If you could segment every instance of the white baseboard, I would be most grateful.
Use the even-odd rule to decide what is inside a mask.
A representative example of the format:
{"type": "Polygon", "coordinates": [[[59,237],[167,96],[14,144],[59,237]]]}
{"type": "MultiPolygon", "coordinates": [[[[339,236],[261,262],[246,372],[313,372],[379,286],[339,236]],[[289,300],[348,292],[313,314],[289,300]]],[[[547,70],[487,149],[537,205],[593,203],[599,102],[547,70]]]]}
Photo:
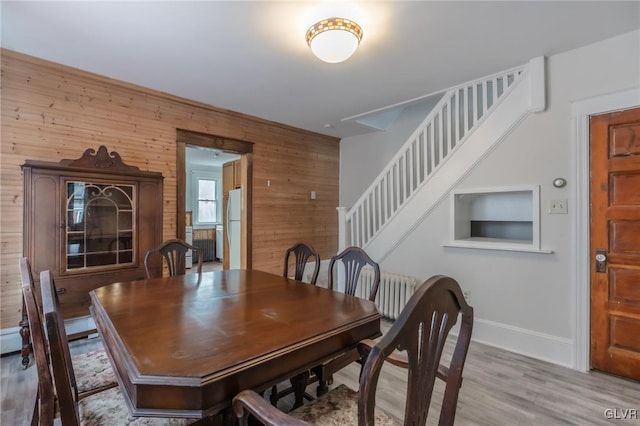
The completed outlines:
{"type": "Polygon", "coordinates": [[[473,325],[472,340],[481,343],[562,366],[574,369],[574,342],[571,340],[495,322],[476,318],[473,325]]]}
{"type": "Polygon", "coordinates": [[[22,346],[22,339],[19,333],[21,327],[12,327],[10,328],[6,328],[0,329],[0,353],[3,354],[9,353],[21,350],[22,346]]]}
{"type": "Polygon", "coordinates": [[[83,317],[74,318],[69,320],[65,320],[65,328],[68,335],[70,335],[81,332],[89,330],[95,329],[96,327],[94,320],[92,316],[87,316],[83,317]]]}
{"type": "MultiPolygon", "coordinates": [[[[318,277],[316,284],[321,287],[327,288],[328,284],[328,264],[330,263],[330,259],[326,259],[320,261],[320,267],[318,277]]],[[[308,282],[310,281],[314,266],[314,262],[310,262],[305,266],[305,270],[303,274],[303,281],[308,282]]]]}
{"type": "MultiPolygon", "coordinates": [[[[22,339],[20,335],[20,327],[13,327],[9,328],[0,329],[0,353],[3,354],[20,351],[22,347],[22,339]]],[[[95,324],[93,318],[90,316],[81,317],[65,320],[65,328],[68,335],[77,333],[88,330],[95,329],[95,324]]]]}

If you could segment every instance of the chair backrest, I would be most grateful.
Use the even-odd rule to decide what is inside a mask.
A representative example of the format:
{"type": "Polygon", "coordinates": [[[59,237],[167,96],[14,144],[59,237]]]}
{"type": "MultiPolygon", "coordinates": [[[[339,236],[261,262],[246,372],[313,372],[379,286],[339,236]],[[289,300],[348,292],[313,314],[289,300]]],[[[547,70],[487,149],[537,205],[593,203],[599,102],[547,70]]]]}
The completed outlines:
{"type": "Polygon", "coordinates": [[[71,387],[75,398],[78,399],[78,388],[72,361],[68,339],[64,325],[64,320],[60,308],[60,304],[57,291],[55,285],[53,274],[48,270],[40,272],[40,288],[41,300],[43,300],[43,305],[41,308],[41,314],[44,315],[43,308],[44,310],[44,292],[47,291],[51,296],[57,308],[60,318],[59,322],[61,326],[60,332],[62,344],[62,349],[65,353],[65,361],[67,364],[67,369],[69,371],[71,387]],[[43,277],[47,278],[43,281],[43,277]]]}
{"type": "Polygon", "coordinates": [[[21,257],[19,260],[19,267],[21,278],[22,287],[28,286],[33,292],[35,286],[33,277],[31,267],[29,260],[25,257],[21,257]]]}
{"type": "Polygon", "coordinates": [[[365,251],[358,247],[351,247],[347,248],[337,255],[332,257],[329,264],[328,273],[328,287],[333,290],[334,272],[334,268],[338,260],[343,262],[345,274],[345,293],[351,295],[355,295],[360,274],[363,267],[367,265],[371,266],[374,271],[374,278],[368,300],[374,301],[378,290],[380,279],[380,270],[379,265],[370,258],[365,251]]]}
{"type": "Polygon", "coordinates": [[[303,275],[307,262],[311,256],[315,261],[314,271],[312,275],[309,283],[315,285],[318,277],[320,265],[320,256],[309,243],[303,242],[298,242],[287,250],[284,259],[284,270],[283,274],[285,278],[289,276],[289,268],[290,256],[294,255],[295,264],[294,279],[300,281],[303,279],[303,275]]]}
{"type": "MultiPolygon", "coordinates": [[[[23,257],[19,259],[19,270],[20,270],[22,286],[28,285],[36,298],[36,306],[39,306],[37,300],[38,300],[36,295],[37,291],[33,277],[32,270],[30,262],[27,257],[23,257]]],[[[38,310],[41,312],[41,309],[38,310]]]]}
{"type": "Polygon", "coordinates": [[[148,278],[153,278],[151,271],[151,263],[153,255],[161,255],[165,260],[167,264],[170,276],[183,275],[186,273],[186,254],[190,249],[192,252],[192,256],[198,260],[197,269],[197,273],[200,275],[202,271],[202,256],[197,248],[180,239],[172,239],[165,242],[159,246],[147,252],[144,259],[145,271],[148,278]]]}
{"type": "Polygon", "coordinates": [[[473,308],[466,303],[459,285],[454,279],[442,275],[432,277],[423,283],[412,296],[392,327],[371,351],[363,367],[360,379],[360,384],[358,416],[360,425],[372,425],[374,420],[375,394],[380,371],[385,359],[396,350],[406,351],[409,372],[406,394],[404,425],[424,426],[426,422],[436,377],[442,377],[446,382],[439,420],[439,425],[453,425],[462,376],[462,372],[469,346],[473,323],[473,308]],[[439,365],[447,337],[451,329],[457,322],[460,313],[461,325],[449,366],[445,367],[439,365]]]}
{"type": "Polygon", "coordinates": [[[22,257],[19,261],[19,267],[21,275],[23,300],[28,320],[31,339],[38,378],[38,385],[36,407],[33,414],[36,418],[32,419],[32,424],[47,425],[53,425],[55,409],[53,385],[49,365],[42,321],[40,312],[37,305],[31,269],[27,258],[22,257]]]}
{"type": "Polygon", "coordinates": [[[51,366],[59,408],[62,425],[80,425],[77,401],[77,393],[73,386],[74,376],[66,333],[64,327],[64,322],[55,291],[52,274],[48,269],[40,273],[40,280],[45,329],[48,343],[51,366]]]}

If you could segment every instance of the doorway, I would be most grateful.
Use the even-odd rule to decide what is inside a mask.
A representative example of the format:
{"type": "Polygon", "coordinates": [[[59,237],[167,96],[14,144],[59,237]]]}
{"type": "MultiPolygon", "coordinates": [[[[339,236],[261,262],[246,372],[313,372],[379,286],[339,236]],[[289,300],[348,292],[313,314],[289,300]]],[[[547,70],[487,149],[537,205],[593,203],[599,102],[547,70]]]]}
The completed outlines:
{"type": "MultiPolygon", "coordinates": [[[[239,260],[233,267],[245,269],[251,268],[251,201],[252,152],[253,144],[249,142],[178,129],[176,152],[177,157],[176,196],[177,205],[176,234],[179,238],[185,239],[187,218],[187,194],[189,190],[187,171],[188,154],[192,154],[194,150],[200,150],[200,156],[209,155],[215,157],[215,152],[224,163],[233,163],[237,170],[235,177],[237,186],[241,189],[240,202],[242,206],[240,221],[238,243],[239,244],[237,256],[239,260]]],[[[224,177],[221,169],[219,184],[219,198],[216,204],[216,223],[222,224],[222,232],[217,232],[213,238],[217,240],[221,236],[223,241],[227,238],[224,223],[226,218],[224,214],[225,210],[223,189],[224,177]]],[[[219,254],[222,250],[222,258],[225,268],[229,268],[228,262],[224,262],[225,257],[229,260],[229,246],[216,244],[216,249],[219,254]]],[[[191,218],[193,225],[194,215],[192,211],[191,218]]]]}
{"type": "MultiPolygon", "coordinates": [[[[229,187],[240,188],[241,181],[239,176],[229,176],[226,170],[240,164],[241,156],[237,154],[226,153],[218,149],[187,145],[185,158],[186,180],[185,202],[186,218],[186,241],[198,248],[199,254],[203,259],[203,271],[222,269],[224,263],[225,269],[229,269],[230,250],[226,240],[233,241],[234,267],[239,267],[239,251],[240,237],[239,232],[232,233],[233,239],[229,238],[227,231],[229,226],[228,205],[229,187]]],[[[195,258],[186,264],[197,262],[195,258]]],[[[239,223],[234,223],[239,231],[239,223]]]]}
{"type": "Polygon", "coordinates": [[[574,142],[571,154],[575,159],[573,176],[575,181],[576,207],[568,212],[572,216],[573,228],[574,251],[571,261],[572,269],[575,273],[573,279],[573,284],[575,299],[573,367],[580,371],[587,372],[591,370],[590,344],[590,271],[592,256],[590,252],[590,200],[589,196],[590,184],[590,141],[589,128],[591,116],[620,110],[636,108],[640,105],[640,87],[606,94],[573,102],[571,106],[572,137],[574,142]]]}
{"type": "Polygon", "coordinates": [[[592,116],[590,122],[590,198],[591,202],[590,215],[590,288],[591,300],[590,347],[592,368],[640,381],[640,289],[640,108],[592,116]]]}

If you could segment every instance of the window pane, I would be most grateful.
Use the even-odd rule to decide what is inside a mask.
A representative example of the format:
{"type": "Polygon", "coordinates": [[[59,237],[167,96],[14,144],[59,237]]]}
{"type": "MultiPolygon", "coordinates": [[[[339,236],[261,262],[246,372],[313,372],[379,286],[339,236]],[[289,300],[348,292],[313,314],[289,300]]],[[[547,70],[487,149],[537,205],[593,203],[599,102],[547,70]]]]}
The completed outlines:
{"type": "Polygon", "coordinates": [[[198,200],[216,200],[216,183],[214,180],[210,180],[200,179],[198,182],[198,200]]]}
{"type": "Polygon", "coordinates": [[[136,244],[133,240],[132,229],[135,222],[135,213],[133,206],[135,195],[135,185],[104,183],[67,181],[66,229],[67,271],[106,265],[115,265],[132,262],[132,248],[136,244]],[[117,242],[128,240],[128,254],[124,257],[117,255],[121,248],[117,242]]]}
{"type": "Polygon", "coordinates": [[[198,201],[198,222],[216,222],[216,201],[198,201]]]}

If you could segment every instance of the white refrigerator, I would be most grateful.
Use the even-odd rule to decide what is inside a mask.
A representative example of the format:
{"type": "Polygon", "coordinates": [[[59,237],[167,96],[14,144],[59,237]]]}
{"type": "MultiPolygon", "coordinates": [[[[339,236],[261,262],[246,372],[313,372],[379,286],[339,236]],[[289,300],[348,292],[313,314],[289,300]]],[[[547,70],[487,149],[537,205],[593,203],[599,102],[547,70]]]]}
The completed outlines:
{"type": "Polygon", "coordinates": [[[226,226],[227,230],[227,235],[229,246],[229,269],[240,269],[241,265],[241,222],[242,196],[241,189],[229,190],[229,198],[227,206],[227,222],[226,226]]]}
{"type": "MultiPolygon", "coordinates": [[[[188,244],[192,245],[193,243],[193,227],[191,226],[186,226],[185,229],[185,240],[188,244]]],[[[185,267],[188,268],[192,268],[193,263],[192,260],[192,251],[188,250],[185,256],[185,267]]]]}

